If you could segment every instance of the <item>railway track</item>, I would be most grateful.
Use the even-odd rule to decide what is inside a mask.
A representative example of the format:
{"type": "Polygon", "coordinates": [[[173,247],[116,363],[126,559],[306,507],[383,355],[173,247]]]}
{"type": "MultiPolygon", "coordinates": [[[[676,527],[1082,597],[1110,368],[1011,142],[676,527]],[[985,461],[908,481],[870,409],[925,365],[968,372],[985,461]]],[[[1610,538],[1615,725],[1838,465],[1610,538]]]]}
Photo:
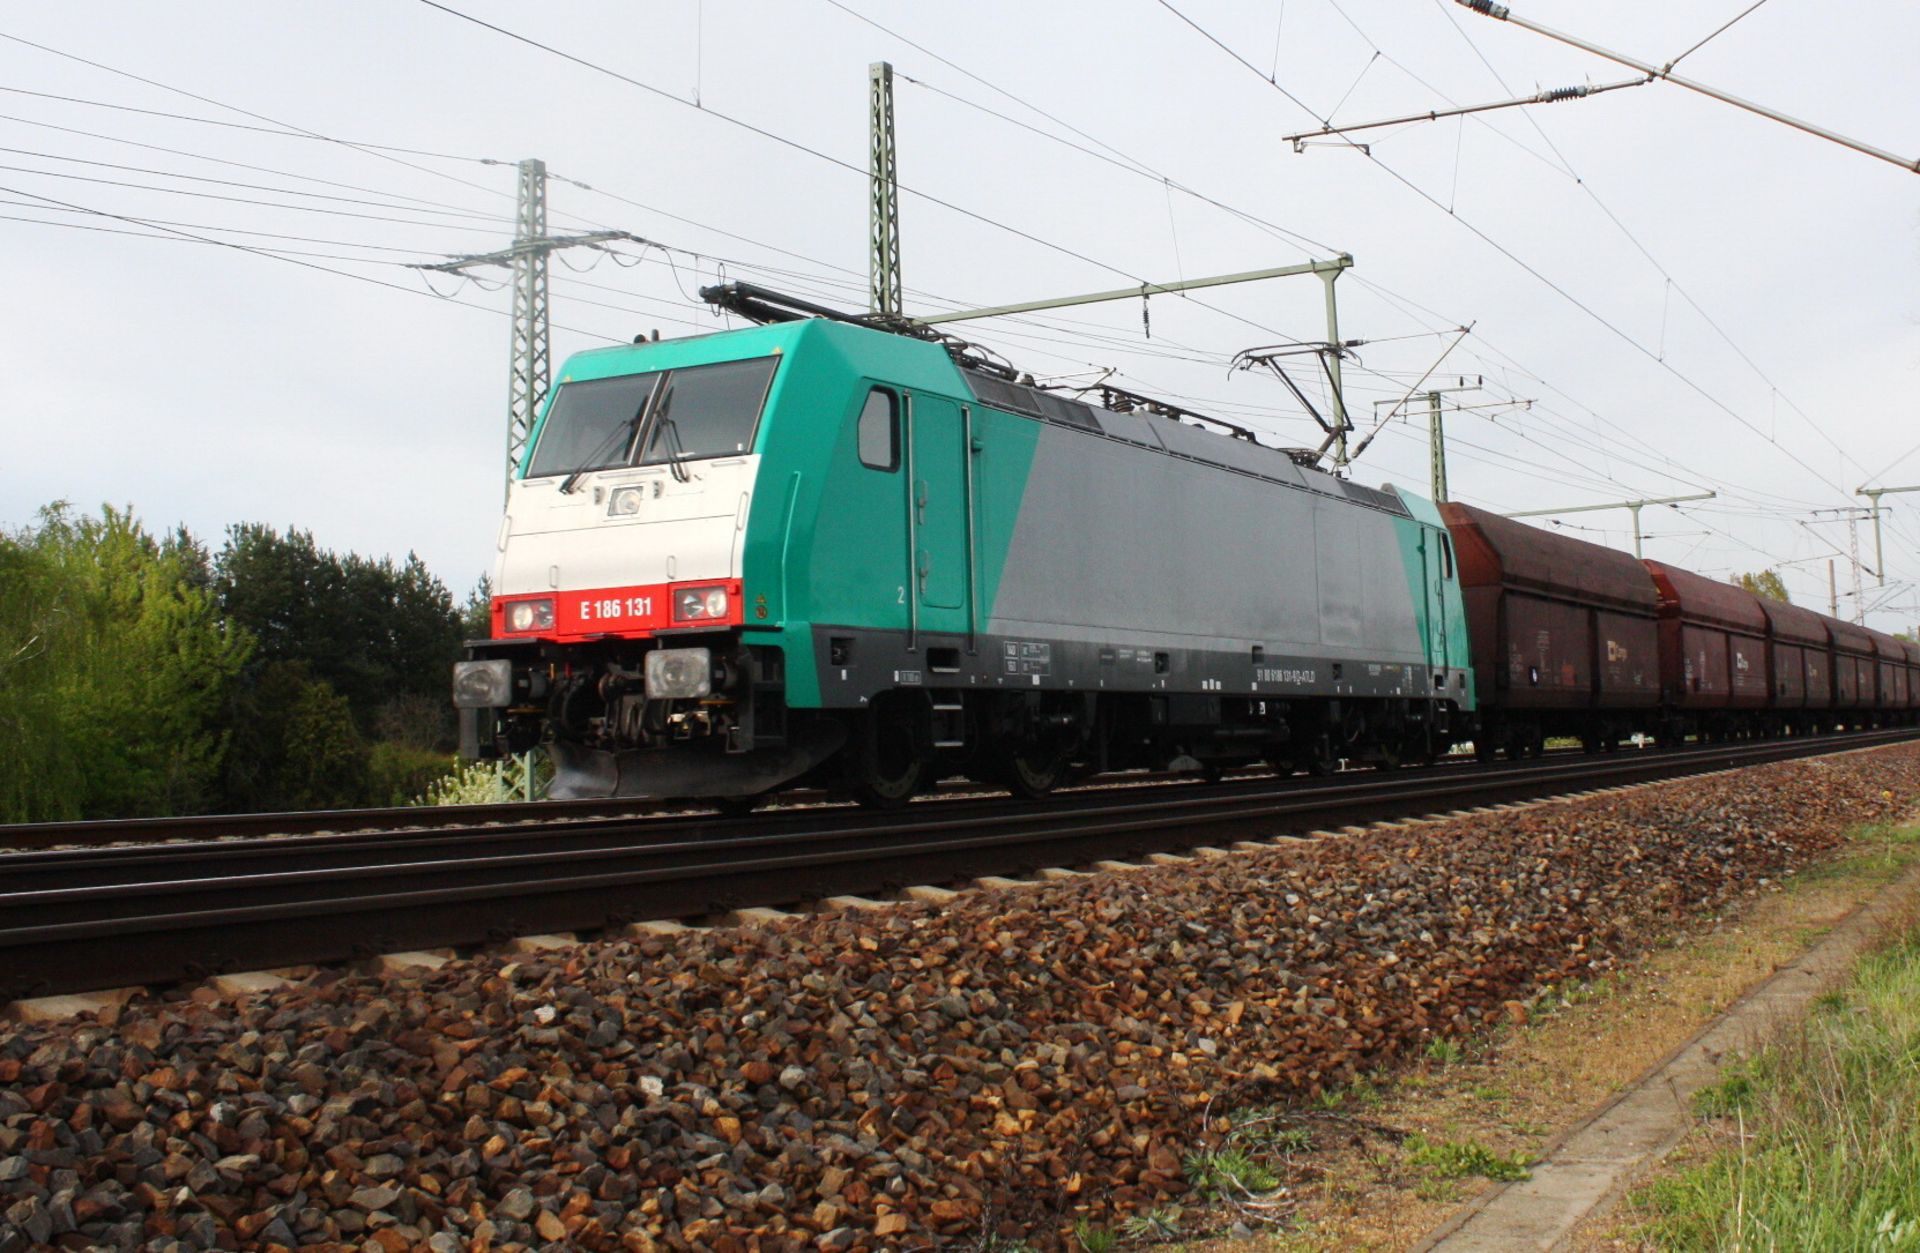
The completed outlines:
{"type": "MultiPolygon", "coordinates": [[[[559,822],[705,816],[712,808],[688,801],[584,799],[499,802],[494,804],[445,806],[420,805],[342,810],[291,811],[0,824],[0,851],[179,843],[252,838],[481,827],[538,822],[550,826],[559,822]]],[[[1062,792],[1180,782],[1199,783],[1197,772],[1144,772],[1110,775],[1062,792]]],[[[849,806],[854,802],[832,800],[823,790],[801,789],[782,794],[770,810],[835,804],[849,806]]],[[[935,787],[921,802],[990,794],[995,790],[986,784],[956,781],[935,787]]],[[[1229,772],[1229,777],[1272,774],[1264,769],[1229,772]]]]}
{"type": "Polygon", "coordinates": [[[1214,785],[1094,789],[1035,806],[998,798],[916,805],[889,815],[836,807],[773,810],[744,821],[713,816],[579,818],[307,836],[15,853],[0,861],[0,999],[179,981],[230,971],[357,959],[402,950],[486,944],[522,934],[616,928],[637,920],[703,916],[752,905],[777,905],[1093,861],[1626,784],[1920,738],[1913,728],[1864,734],[1547,759],[1536,762],[1304,780],[1259,779],[1214,785]]]}

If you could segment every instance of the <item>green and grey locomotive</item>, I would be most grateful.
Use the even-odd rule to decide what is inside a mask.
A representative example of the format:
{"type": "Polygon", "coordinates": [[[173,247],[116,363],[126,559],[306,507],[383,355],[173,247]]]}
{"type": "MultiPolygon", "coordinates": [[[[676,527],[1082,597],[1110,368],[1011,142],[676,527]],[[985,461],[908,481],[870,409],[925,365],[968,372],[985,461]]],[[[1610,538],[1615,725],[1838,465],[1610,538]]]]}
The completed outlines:
{"type": "Polygon", "coordinates": [[[1461,593],[1446,525],[1427,499],[1333,477],[1224,423],[1130,398],[1103,407],[1041,388],[935,341],[829,318],[804,318],[704,336],[587,351],[568,359],[511,484],[499,536],[490,640],[472,642],[453,683],[467,754],[489,758],[544,743],[558,764],[555,795],[747,798],[801,783],[825,785],[877,805],[901,802],[935,779],[961,774],[1036,796],[1079,774],[1133,767],[1205,769],[1258,761],[1319,772],[1339,758],[1382,762],[1432,755],[1467,735],[1474,698],[1461,593]]]}

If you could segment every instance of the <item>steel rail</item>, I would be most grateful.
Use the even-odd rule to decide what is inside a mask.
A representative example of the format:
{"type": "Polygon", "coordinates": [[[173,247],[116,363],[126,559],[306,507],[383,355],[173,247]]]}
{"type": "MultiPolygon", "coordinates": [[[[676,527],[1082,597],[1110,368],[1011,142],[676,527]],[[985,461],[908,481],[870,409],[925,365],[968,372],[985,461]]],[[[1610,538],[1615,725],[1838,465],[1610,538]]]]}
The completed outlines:
{"type": "Polygon", "coordinates": [[[744,825],[731,838],[709,838],[701,825],[557,824],[538,830],[411,832],[344,846],[331,839],[258,841],[249,863],[221,844],[12,855],[0,894],[0,997],[177,981],[213,973],[352,959],[387,951],[485,943],[528,932],[613,928],[641,918],[678,917],[1034,869],[1237,838],[1265,836],[1882,745],[1920,736],[1901,731],[1605,755],[1472,770],[1445,770],[1288,786],[1270,780],[1234,787],[1110,791],[1061,805],[1031,806],[1002,801],[957,802],[880,816],[845,809],[804,811],[744,825]]]}
{"type": "MultiPolygon", "coordinates": [[[[592,819],[681,818],[707,814],[711,808],[693,800],[603,799],[512,801],[489,804],[444,806],[425,805],[329,810],[187,815],[148,818],[68,820],[0,825],[0,851],[188,841],[390,832],[414,828],[460,828],[592,819]]],[[[1198,775],[1145,772],[1101,776],[1063,793],[1152,782],[1198,781],[1198,775]]],[[[802,790],[782,794],[775,807],[827,803],[824,791],[802,790]]],[[[960,796],[993,791],[989,784],[967,783],[941,787],[929,797],[960,796]]]]}

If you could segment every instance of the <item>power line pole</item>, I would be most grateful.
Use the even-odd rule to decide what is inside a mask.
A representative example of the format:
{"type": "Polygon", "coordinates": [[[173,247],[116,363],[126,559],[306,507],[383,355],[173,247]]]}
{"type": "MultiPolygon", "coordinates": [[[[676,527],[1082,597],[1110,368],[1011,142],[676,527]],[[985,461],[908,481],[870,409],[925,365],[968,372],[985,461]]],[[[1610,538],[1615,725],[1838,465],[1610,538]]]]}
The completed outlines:
{"type": "Polygon", "coordinates": [[[1556,515],[1568,513],[1606,510],[1625,508],[1631,512],[1634,541],[1634,552],[1636,557],[1643,556],[1642,547],[1641,510],[1648,505],[1676,505],[1684,502],[1711,499],[1718,495],[1713,490],[1703,493],[1657,498],[1651,498],[1565,508],[1524,511],[1504,515],[1513,518],[1556,515]]]}
{"type": "Polygon", "coordinates": [[[1318,271],[1324,285],[1328,344],[1331,350],[1321,355],[1329,378],[1334,421],[1333,464],[1335,474],[1343,474],[1351,460],[1348,448],[1348,435],[1354,428],[1347,412],[1342,381],[1342,362],[1335,290],[1335,283],[1344,267],[1318,271]]]}
{"type": "Polygon", "coordinates": [[[1920,491],[1920,485],[1897,487],[1868,488],[1862,485],[1855,494],[1867,497],[1870,501],[1874,533],[1874,541],[1878,583],[1883,586],[1886,582],[1882,535],[1881,508],[1880,499],[1883,495],[1920,491]]]}
{"type": "Polygon", "coordinates": [[[1852,594],[1855,601],[1853,618],[1856,624],[1864,625],[1865,607],[1859,553],[1859,520],[1857,515],[1848,519],[1849,533],[1849,555],[1852,569],[1853,589],[1852,594]]]}
{"type": "MultiPolygon", "coordinates": [[[[1849,528],[1849,547],[1844,553],[1831,541],[1822,536],[1807,522],[1801,520],[1800,525],[1837,554],[1846,557],[1850,565],[1852,580],[1851,595],[1855,602],[1854,615],[1855,621],[1864,624],[1865,611],[1862,572],[1880,576],[1878,568],[1866,568],[1860,558],[1858,528],[1859,520],[1873,512],[1865,507],[1840,507],[1810,511],[1816,515],[1834,515],[1833,521],[1846,523],[1849,528]]],[[[1837,616],[1837,596],[1829,595],[1835,606],[1835,616],[1837,616]]]]}
{"type": "Polygon", "coordinates": [[[894,114],[893,67],[885,61],[870,64],[870,306],[872,313],[898,318],[904,314],[894,114]]]}
{"type": "Polygon", "coordinates": [[[1837,619],[1838,609],[1838,603],[1837,580],[1834,560],[1830,558],[1827,561],[1829,580],[1829,597],[1830,609],[1829,616],[1837,619]]]}
{"type": "Polygon", "coordinates": [[[557,249],[619,241],[646,242],[629,233],[617,230],[556,237],[547,235],[546,166],[540,159],[519,161],[515,239],[508,249],[458,257],[446,262],[413,266],[420,270],[460,274],[479,266],[503,266],[510,270],[512,294],[509,399],[506,441],[505,476],[509,482],[523,454],[534,417],[550,386],[549,255],[557,249]]]}
{"type": "MultiPolygon", "coordinates": [[[[1437,503],[1449,500],[1447,477],[1444,426],[1444,413],[1448,411],[1442,400],[1445,395],[1479,391],[1483,388],[1484,376],[1477,376],[1474,383],[1468,384],[1464,376],[1459,376],[1459,386],[1428,389],[1424,394],[1428,406],[1429,438],[1430,498],[1437,503]]],[[[1465,412],[1476,409],[1504,408],[1511,404],[1530,408],[1532,400],[1523,400],[1475,406],[1453,404],[1451,412],[1465,412]]],[[[1405,404],[1407,397],[1397,400],[1374,401],[1376,416],[1381,405],[1392,405],[1387,421],[1405,404]]],[[[1364,452],[1364,442],[1358,452],[1364,452]]]]}

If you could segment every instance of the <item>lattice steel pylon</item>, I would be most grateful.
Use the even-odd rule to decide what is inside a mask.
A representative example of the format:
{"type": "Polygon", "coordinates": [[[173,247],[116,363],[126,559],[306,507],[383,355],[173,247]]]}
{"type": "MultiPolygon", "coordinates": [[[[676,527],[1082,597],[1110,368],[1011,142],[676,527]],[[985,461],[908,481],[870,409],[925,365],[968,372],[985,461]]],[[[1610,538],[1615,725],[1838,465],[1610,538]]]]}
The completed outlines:
{"type": "Polygon", "coordinates": [[[547,238],[546,168],[542,160],[532,159],[519,162],[515,240],[512,259],[511,366],[506,447],[506,472],[509,479],[518,465],[530,432],[536,408],[550,387],[549,247],[537,246],[547,238]]]}
{"type": "Polygon", "coordinates": [[[898,185],[894,126],[893,71],[889,62],[877,62],[870,65],[870,306],[873,313],[894,317],[903,316],[903,290],[900,266],[900,229],[898,207],[898,185]]]}
{"type": "Polygon", "coordinates": [[[515,239],[509,248],[488,253],[467,255],[444,262],[413,266],[420,270],[457,273],[482,265],[505,266],[512,273],[511,350],[505,468],[506,480],[510,482],[524,452],[536,414],[550,387],[549,256],[556,249],[575,246],[591,246],[617,241],[648,242],[625,231],[604,231],[557,237],[547,235],[546,166],[539,158],[519,161],[515,239]]]}

